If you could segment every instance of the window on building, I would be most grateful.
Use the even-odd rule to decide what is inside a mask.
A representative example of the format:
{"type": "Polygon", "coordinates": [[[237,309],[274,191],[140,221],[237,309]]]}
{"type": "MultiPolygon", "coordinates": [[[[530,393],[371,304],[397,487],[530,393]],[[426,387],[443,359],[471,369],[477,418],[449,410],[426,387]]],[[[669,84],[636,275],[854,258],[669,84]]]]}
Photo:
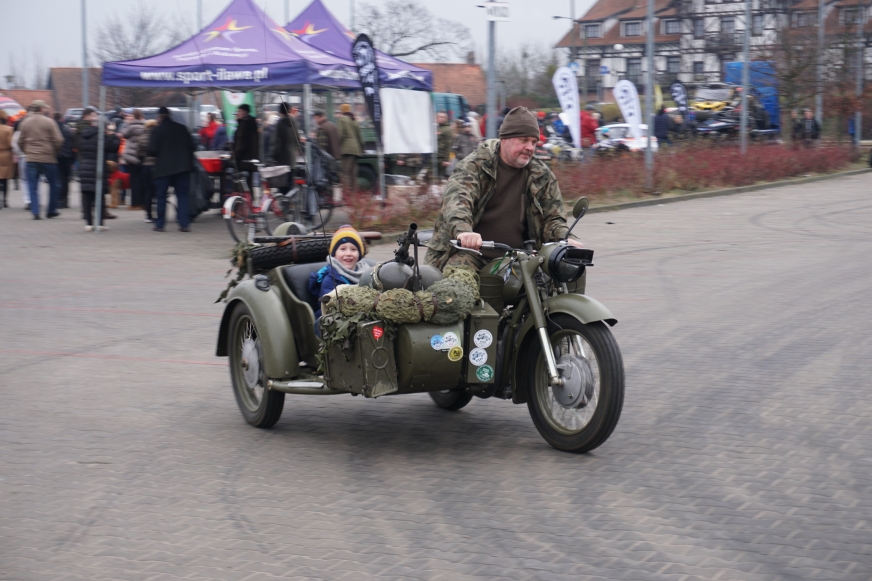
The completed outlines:
{"type": "Polygon", "coordinates": [[[628,58],[627,61],[627,77],[637,77],[641,76],[642,72],[642,67],[641,58],[628,58]]]}
{"type": "Polygon", "coordinates": [[[693,32],[694,38],[700,39],[704,37],[704,20],[700,18],[693,21],[693,32]]]}
{"type": "Polygon", "coordinates": [[[846,25],[852,25],[856,23],[857,19],[858,13],[856,8],[842,8],[840,10],[841,24],[846,25]]]}
{"type": "Polygon", "coordinates": [[[725,35],[729,34],[733,34],[735,31],[735,22],[734,18],[721,18],[721,33],[725,35]]]}
{"type": "Polygon", "coordinates": [[[586,76],[595,78],[600,76],[600,59],[588,59],[586,62],[586,76]]]}
{"type": "Polygon", "coordinates": [[[793,26],[796,27],[810,27],[816,25],[816,12],[796,12],[792,14],[793,26]]]}
{"type": "Polygon", "coordinates": [[[680,72],[680,56],[667,56],[667,73],[676,74],[680,72]]]}
{"type": "Polygon", "coordinates": [[[680,34],[681,30],[680,29],[680,20],[665,20],[665,27],[664,34],[680,34]]]}
{"type": "Polygon", "coordinates": [[[764,26],[762,14],[757,14],[752,16],[752,35],[757,36],[761,36],[763,33],[763,26],[764,26]]]}
{"type": "Polygon", "coordinates": [[[693,64],[693,71],[694,75],[700,75],[704,74],[704,62],[700,61],[695,61],[693,64]]]}
{"type": "Polygon", "coordinates": [[[628,22],[624,24],[624,36],[630,37],[635,36],[641,36],[642,22],[628,22]]]}
{"type": "Polygon", "coordinates": [[[584,26],[584,33],[586,38],[600,38],[600,24],[588,24],[584,26]]]}

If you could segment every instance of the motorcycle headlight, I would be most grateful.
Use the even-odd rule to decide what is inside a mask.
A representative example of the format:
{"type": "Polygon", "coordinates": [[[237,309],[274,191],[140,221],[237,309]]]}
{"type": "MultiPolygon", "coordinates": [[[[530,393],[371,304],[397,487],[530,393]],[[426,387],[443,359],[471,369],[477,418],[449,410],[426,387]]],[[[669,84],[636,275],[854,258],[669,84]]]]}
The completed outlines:
{"type": "Polygon", "coordinates": [[[587,266],[592,266],[593,250],[573,247],[565,243],[545,244],[540,251],[544,259],[543,263],[544,269],[551,278],[562,283],[569,283],[577,281],[584,273],[587,266]]]}

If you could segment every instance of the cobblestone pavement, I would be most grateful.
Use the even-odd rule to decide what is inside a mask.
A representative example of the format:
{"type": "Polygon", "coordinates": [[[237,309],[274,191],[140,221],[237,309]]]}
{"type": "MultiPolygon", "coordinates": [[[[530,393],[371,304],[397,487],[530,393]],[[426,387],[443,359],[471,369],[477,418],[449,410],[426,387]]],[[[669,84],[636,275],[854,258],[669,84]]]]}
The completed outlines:
{"type": "Polygon", "coordinates": [[[872,177],[864,175],[818,183],[588,216],[579,232],[596,254],[588,291],[611,308],[621,322],[614,330],[625,357],[628,384],[623,416],[611,440],[591,454],[578,457],[553,450],[539,437],[524,406],[478,398],[457,414],[438,410],[425,394],[377,399],[289,396],[277,428],[263,432],[245,425],[233,399],[225,360],[213,357],[229,240],[218,216],[203,216],[189,233],[152,233],[139,214],[120,209],[109,233],[85,234],[77,210],[64,210],[62,218],[34,222],[19,208],[0,211],[0,317],[0,580],[292,579],[555,580],[869,580],[872,576],[872,410],[868,402],[872,364],[872,177]]]}

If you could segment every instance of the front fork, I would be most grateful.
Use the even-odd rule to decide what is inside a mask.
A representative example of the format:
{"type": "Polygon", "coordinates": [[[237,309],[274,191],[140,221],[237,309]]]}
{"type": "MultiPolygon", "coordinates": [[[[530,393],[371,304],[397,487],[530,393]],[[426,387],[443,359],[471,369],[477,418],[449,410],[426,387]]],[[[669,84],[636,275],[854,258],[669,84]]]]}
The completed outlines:
{"type": "Polygon", "coordinates": [[[547,323],[535,276],[536,271],[543,262],[543,258],[538,256],[520,255],[519,259],[523,282],[528,301],[528,305],[539,337],[542,349],[545,355],[550,384],[555,387],[563,385],[563,380],[560,376],[555,359],[547,328],[547,323]]]}

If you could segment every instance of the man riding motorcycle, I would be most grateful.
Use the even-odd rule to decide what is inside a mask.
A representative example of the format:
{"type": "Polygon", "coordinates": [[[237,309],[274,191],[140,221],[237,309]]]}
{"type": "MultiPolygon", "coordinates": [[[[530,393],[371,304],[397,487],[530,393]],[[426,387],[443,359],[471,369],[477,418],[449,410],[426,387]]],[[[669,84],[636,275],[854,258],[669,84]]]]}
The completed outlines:
{"type": "MultiPolygon", "coordinates": [[[[507,114],[500,128],[499,139],[486,140],[471,154],[459,163],[449,179],[425,259],[427,263],[441,270],[447,265],[468,265],[479,271],[488,260],[501,256],[504,252],[480,248],[483,240],[498,242],[521,249],[525,240],[534,240],[537,246],[562,239],[566,235],[567,227],[563,201],[556,178],[546,164],[533,156],[539,137],[537,118],[526,107],[516,107],[507,114]],[[481,251],[482,255],[454,250],[450,244],[451,239],[458,239],[462,247],[481,251]]],[[[579,247],[583,245],[571,236],[567,243],[579,247]]]]}

